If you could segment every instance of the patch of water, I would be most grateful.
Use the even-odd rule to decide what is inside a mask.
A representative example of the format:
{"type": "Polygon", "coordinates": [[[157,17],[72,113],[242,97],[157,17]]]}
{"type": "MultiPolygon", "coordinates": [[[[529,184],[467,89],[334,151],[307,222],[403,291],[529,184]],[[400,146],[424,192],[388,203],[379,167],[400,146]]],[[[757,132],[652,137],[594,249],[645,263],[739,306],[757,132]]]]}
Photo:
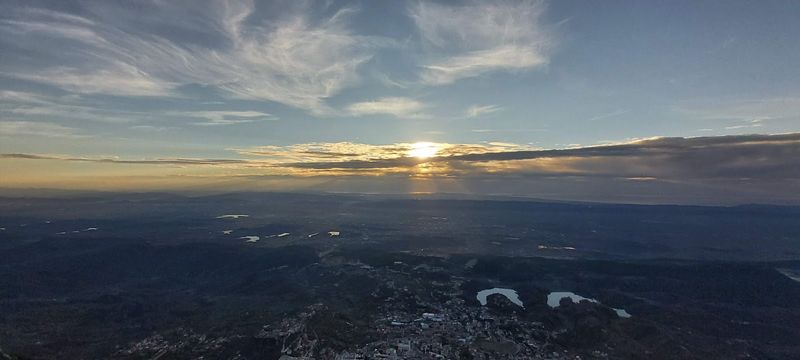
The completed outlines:
{"type": "Polygon", "coordinates": [[[507,298],[513,303],[521,307],[525,307],[524,306],[518,295],[516,291],[512,289],[502,288],[492,288],[479,291],[476,296],[478,301],[482,306],[486,305],[488,296],[494,294],[501,294],[507,298]]]}

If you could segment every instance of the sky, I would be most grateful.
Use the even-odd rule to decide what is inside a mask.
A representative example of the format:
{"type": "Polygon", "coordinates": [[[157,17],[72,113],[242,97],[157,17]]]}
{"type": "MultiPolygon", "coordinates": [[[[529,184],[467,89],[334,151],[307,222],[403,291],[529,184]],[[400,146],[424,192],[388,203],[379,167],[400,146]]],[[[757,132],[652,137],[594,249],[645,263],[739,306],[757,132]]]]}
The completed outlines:
{"type": "Polygon", "coordinates": [[[72,1],[0,0],[0,187],[98,190],[303,191],[508,195],[570,200],[651,203],[733,204],[754,202],[800,204],[800,24],[800,4],[796,1],[405,1],[72,1]]]}

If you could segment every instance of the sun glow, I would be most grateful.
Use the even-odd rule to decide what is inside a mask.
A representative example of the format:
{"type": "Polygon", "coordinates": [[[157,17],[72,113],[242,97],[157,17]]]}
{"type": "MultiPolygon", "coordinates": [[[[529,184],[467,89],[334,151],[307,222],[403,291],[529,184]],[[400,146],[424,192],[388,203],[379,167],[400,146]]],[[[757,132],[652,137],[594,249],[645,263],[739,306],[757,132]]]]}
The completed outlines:
{"type": "Polygon", "coordinates": [[[408,151],[408,156],[423,159],[429,158],[435,156],[439,150],[438,144],[427,142],[417,142],[410,145],[410,149],[408,151]]]}

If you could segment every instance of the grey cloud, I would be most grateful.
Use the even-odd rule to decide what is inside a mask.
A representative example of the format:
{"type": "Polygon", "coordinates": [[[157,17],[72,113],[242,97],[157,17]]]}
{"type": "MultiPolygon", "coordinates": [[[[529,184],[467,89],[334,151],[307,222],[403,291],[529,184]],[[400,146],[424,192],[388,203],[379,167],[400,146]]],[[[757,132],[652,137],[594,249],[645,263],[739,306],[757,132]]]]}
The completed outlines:
{"type": "Polygon", "coordinates": [[[654,138],[619,144],[562,149],[540,150],[519,150],[526,148],[512,144],[442,144],[439,157],[421,158],[408,156],[408,145],[368,145],[348,143],[328,144],[300,144],[287,147],[266,147],[247,150],[234,150],[244,155],[264,157],[261,159],[202,159],[168,158],[133,160],[30,154],[1,154],[0,158],[7,158],[124,164],[229,166],[264,170],[272,174],[291,174],[296,171],[309,175],[318,175],[334,170],[343,175],[394,172],[419,174],[418,167],[428,167],[425,176],[490,177],[596,177],[608,177],[639,180],[693,180],[713,179],[730,181],[771,180],[800,180],[800,133],[773,135],[745,135],[689,138],[654,138]]]}
{"type": "Polygon", "coordinates": [[[445,163],[453,167],[466,169],[471,168],[478,172],[483,168],[495,166],[506,175],[513,174],[564,175],[675,178],[771,178],[775,179],[800,178],[800,133],[774,135],[749,135],[685,138],[678,137],[649,139],[629,143],[568,149],[490,152],[437,157],[426,159],[403,157],[387,159],[321,162],[300,162],[282,165],[288,167],[308,169],[378,169],[413,166],[422,163],[445,163]],[[541,165],[534,160],[548,160],[541,165]]]}
{"type": "MultiPolygon", "coordinates": [[[[442,144],[441,156],[422,159],[407,156],[408,144],[372,145],[349,143],[320,143],[262,147],[249,150],[230,150],[259,159],[215,159],[163,158],[136,160],[22,153],[0,154],[0,160],[61,161],[143,166],[220,167],[226,170],[225,175],[197,172],[175,176],[193,176],[217,183],[221,179],[284,179],[281,186],[313,185],[317,189],[331,191],[387,193],[421,191],[456,192],[485,195],[513,195],[560,199],[623,202],[660,203],[732,204],[754,202],[798,204],[800,191],[800,133],[774,135],[746,135],[690,138],[655,138],[620,144],[552,150],[529,150],[513,144],[442,144]]],[[[265,183],[253,180],[241,186],[264,189],[265,183]]]]}

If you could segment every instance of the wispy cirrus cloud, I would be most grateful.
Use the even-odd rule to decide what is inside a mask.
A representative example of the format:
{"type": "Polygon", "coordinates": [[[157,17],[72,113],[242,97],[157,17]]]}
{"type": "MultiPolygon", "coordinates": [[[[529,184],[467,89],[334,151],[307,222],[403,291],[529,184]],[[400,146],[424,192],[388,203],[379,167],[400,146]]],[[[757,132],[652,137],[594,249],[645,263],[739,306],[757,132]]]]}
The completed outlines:
{"type": "Polygon", "coordinates": [[[177,95],[177,87],[189,84],[213,86],[236,98],[273,101],[319,114],[331,113],[324,100],[358,81],[357,68],[372,56],[378,48],[387,44],[388,40],[355,35],[348,29],[346,20],[354,11],[347,7],[322,20],[311,20],[304,12],[292,13],[268,23],[248,21],[255,9],[255,2],[244,0],[210,1],[202,6],[192,6],[191,10],[173,3],[156,2],[141,4],[147,12],[158,16],[135,17],[124,9],[107,4],[97,4],[88,10],[88,14],[77,15],[42,9],[15,8],[0,19],[0,32],[18,48],[39,53],[51,61],[49,65],[31,67],[22,62],[6,62],[0,68],[2,75],[48,84],[76,93],[133,96],[177,95]],[[218,39],[216,42],[198,43],[150,29],[173,28],[188,32],[205,32],[205,39],[218,39]]]}
{"type": "Polygon", "coordinates": [[[500,111],[504,108],[498,105],[471,105],[466,109],[465,114],[468,117],[473,118],[492,113],[500,111]]]}
{"type": "Polygon", "coordinates": [[[4,75],[26,80],[43,83],[56,86],[68,91],[85,94],[108,94],[126,96],[166,96],[172,94],[172,89],[178,84],[171,84],[155,78],[131,65],[117,61],[108,61],[103,69],[82,69],[74,67],[58,66],[36,72],[25,72],[3,73],[4,75]]]}
{"type": "Polygon", "coordinates": [[[626,114],[630,112],[630,110],[626,109],[619,109],[621,110],[616,110],[611,112],[597,115],[586,120],[590,122],[597,121],[612,118],[626,114]]]}
{"type": "Polygon", "coordinates": [[[736,125],[725,126],[724,129],[729,130],[737,129],[756,128],[763,126],[763,120],[761,119],[756,119],[752,120],[746,121],[742,124],[736,125]]]}
{"type": "Polygon", "coordinates": [[[47,96],[35,93],[14,91],[0,91],[0,115],[24,117],[30,118],[34,117],[58,120],[88,121],[107,123],[124,123],[139,124],[128,126],[132,129],[156,129],[165,130],[169,127],[154,125],[146,125],[140,123],[152,121],[155,117],[159,121],[164,119],[175,120],[193,120],[190,124],[204,126],[216,126],[242,124],[260,121],[277,121],[278,117],[267,112],[248,110],[186,110],[182,111],[174,110],[165,111],[161,110],[130,110],[96,107],[81,101],[80,96],[47,96]]]}
{"type": "Polygon", "coordinates": [[[354,103],[347,106],[347,111],[351,114],[356,116],[373,115],[391,115],[400,118],[425,118],[430,116],[424,113],[427,105],[415,99],[403,97],[387,97],[374,100],[354,103]]]}
{"type": "MultiPolygon", "coordinates": [[[[306,110],[315,115],[349,115],[384,114],[400,117],[422,118],[425,105],[418,100],[401,97],[388,97],[352,104],[341,111],[331,108],[326,100],[360,81],[359,68],[385,47],[395,46],[395,40],[358,34],[349,26],[356,9],[345,7],[321,17],[311,15],[310,6],[299,6],[266,21],[251,0],[224,0],[191,7],[184,3],[146,2],[136,10],[109,3],[97,3],[72,13],[33,7],[9,7],[0,18],[0,32],[12,47],[22,52],[40,54],[36,63],[14,57],[0,65],[0,75],[53,86],[75,94],[131,96],[181,96],[182,87],[195,84],[213,88],[235,99],[268,100],[306,110]],[[131,11],[141,11],[149,16],[131,16],[131,11]]],[[[438,85],[499,70],[527,69],[546,64],[552,38],[540,19],[545,4],[537,1],[488,3],[473,3],[453,5],[418,3],[408,10],[424,43],[422,61],[424,83],[438,85]]],[[[221,119],[204,122],[208,125],[241,123],[246,120],[221,119]]],[[[476,108],[473,112],[497,110],[493,108],[476,108]]],[[[88,109],[83,115],[92,117],[88,109]]]]}
{"type": "Polygon", "coordinates": [[[29,136],[53,138],[80,139],[89,137],[89,135],[83,134],[78,130],[74,128],[61,125],[56,123],[46,122],[18,121],[0,121],[0,137],[7,136],[29,136]]]}
{"type": "Polygon", "coordinates": [[[442,85],[491,72],[502,70],[506,71],[525,70],[546,65],[549,61],[549,53],[554,43],[554,38],[543,22],[542,17],[546,5],[540,1],[501,1],[484,3],[475,2],[466,4],[443,4],[428,2],[420,2],[410,7],[409,12],[426,44],[429,54],[420,77],[422,82],[429,85],[442,85]]]}
{"type": "Polygon", "coordinates": [[[36,93],[15,91],[0,91],[0,113],[10,114],[10,116],[27,117],[45,117],[54,121],[73,120],[85,120],[108,123],[126,123],[148,118],[150,114],[144,111],[130,111],[118,109],[105,109],[88,104],[81,101],[81,96],[68,95],[60,96],[50,96],[36,93]]]}

